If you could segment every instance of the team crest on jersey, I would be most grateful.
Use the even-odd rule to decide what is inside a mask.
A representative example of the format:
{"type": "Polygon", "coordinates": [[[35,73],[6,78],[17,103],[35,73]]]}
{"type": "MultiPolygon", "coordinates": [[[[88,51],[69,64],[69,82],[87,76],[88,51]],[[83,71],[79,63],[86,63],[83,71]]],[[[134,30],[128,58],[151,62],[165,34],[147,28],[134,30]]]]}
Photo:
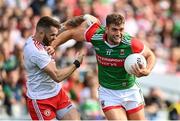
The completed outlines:
{"type": "Polygon", "coordinates": [[[124,49],[120,49],[120,55],[124,55],[125,53],[124,49]]]}
{"type": "Polygon", "coordinates": [[[50,109],[46,109],[45,111],[44,109],[44,115],[46,116],[50,116],[51,114],[51,110],[50,109]]]}

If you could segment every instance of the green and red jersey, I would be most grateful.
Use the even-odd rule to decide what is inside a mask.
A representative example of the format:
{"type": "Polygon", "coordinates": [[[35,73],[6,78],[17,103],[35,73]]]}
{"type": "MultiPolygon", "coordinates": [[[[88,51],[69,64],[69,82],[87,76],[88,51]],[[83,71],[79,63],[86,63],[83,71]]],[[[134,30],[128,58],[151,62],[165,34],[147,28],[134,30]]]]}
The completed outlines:
{"type": "Polygon", "coordinates": [[[95,23],[89,27],[85,33],[85,37],[87,41],[92,43],[96,52],[96,57],[98,65],[98,77],[100,85],[106,88],[116,90],[127,89],[133,86],[135,82],[136,77],[127,73],[124,68],[124,63],[125,59],[129,54],[136,53],[140,53],[143,51],[144,47],[143,43],[135,38],[126,33],[123,36],[123,38],[119,45],[115,45],[115,46],[107,44],[106,38],[105,27],[100,25],[96,23],[95,23]]]}

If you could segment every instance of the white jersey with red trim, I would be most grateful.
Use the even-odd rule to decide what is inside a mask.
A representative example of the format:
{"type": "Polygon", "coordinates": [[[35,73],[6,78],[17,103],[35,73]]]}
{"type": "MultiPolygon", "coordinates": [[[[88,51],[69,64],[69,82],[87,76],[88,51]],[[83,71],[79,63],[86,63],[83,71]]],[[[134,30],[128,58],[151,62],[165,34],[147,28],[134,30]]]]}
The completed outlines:
{"type": "Polygon", "coordinates": [[[24,60],[25,68],[27,72],[28,78],[26,85],[27,85],[27,96],[32,99],[43,99],[52,97],[56,95],[57,95],[61,88],[61,85],[53,80],[51,78],[48,74],[43,71],[43,67],[44,69],[51,61],[55,61],[48,54],[44,48],[44,46],[39,42],[32,39],[34,38],[30,37],[29,37],[26,42],[24,46],[23,52],[24,54],[24,60]]]}

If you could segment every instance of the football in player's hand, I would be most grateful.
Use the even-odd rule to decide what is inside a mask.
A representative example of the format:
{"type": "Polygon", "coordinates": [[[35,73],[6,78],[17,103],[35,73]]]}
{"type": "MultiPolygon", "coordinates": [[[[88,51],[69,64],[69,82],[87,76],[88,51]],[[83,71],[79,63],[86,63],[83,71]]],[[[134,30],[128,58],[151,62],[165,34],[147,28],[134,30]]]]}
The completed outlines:
{"type": "Polygon", "coordinates": [[[132,66],[133,65],[137,64],[139,67],[140,68],[145,68],[147,64],[146,60],[144,56],[138,53],[133,53],[135,54],[131,54],[125,59],[124,66],[124,67],[127,73],[132,74],[133,73],[132,66]]]}

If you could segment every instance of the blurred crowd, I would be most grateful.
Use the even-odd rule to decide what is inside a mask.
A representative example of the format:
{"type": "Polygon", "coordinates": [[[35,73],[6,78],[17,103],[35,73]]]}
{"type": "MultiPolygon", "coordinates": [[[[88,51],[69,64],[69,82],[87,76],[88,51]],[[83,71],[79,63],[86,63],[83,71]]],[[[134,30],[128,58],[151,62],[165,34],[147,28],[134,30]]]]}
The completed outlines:
{"type": "MultiPolygon", "coordinates": [[[[117,12],[121,13],[126,17],[125,31],[138,38],[153,50],[157,58],[156,66],[153,71],[154,73],[165,74],[172,74],[180,77],[180,0],[0,0],[0,117],[4,116],[7,117],[21,117],[28,114],[26,107],[25,97],[26,88],[25,83],[28,78],[24,69],[22,52],[23,46],[27,38],[33,34],[36,26],[36,22],[43,16],[51,16],[61,22],[63,22],[75,16],[82,15],[87,13],[96,16],[105,26],[105,18],[108,13],[117,12]]],[[[96,63],[93,49],[91,45],[86,43],[75,42],[74,40],[70,40],[70,41],[59,47],[56,52],[56,60],[59,67],[66,66],[72,62],[76,53],[80,50],[85,51],[86,56],[82,65],[79,70],[74,72],[70,77],[63,82],[63,87],[67,92],[76,106],[77,106],[82,115],[82,119],[104,119],[104,115],[100,109],[97,99],[97,94],[98,84],[96,63]]],[[[161,89],[153,88],[145,98],[146,106],[146,112],[148,120],[163,119],[180,120],[180,102],[171,102],[164,98],[161,89]]]]}

